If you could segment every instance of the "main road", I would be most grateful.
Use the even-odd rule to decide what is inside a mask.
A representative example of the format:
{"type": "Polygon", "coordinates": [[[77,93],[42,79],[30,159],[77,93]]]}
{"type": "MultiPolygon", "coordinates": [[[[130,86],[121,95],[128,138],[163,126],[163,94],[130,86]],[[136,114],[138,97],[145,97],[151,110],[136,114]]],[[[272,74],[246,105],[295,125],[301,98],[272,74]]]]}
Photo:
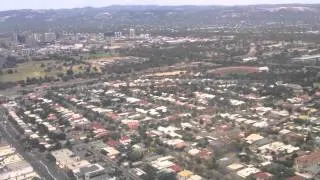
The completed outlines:
{"type": "Polygon", "coordinates": [[[18,131],[16,130],[8,119],[6,114],[4,113],[3,109],[0,109],[0,131],[2,138],[6,140],[8,144],[9,144],[15,148],[17,152],[18,153],[28,162],[30,163],[34,170],[38,173],[41,178],[41,179],[48,180],[66,180],[70,179],[66,174],[50,163],[43,157],[41,155],[37,155],[33,153],[25,151],[25,149],[21,143],[17,138],[20,135],[18,131]]]}
{"type": "Polygon", "coordinates": [[[133,75],[137,76],[144,73],[144,71],[140,71],[142,72],[130,73],[126,73],[117,75],[119,76],[114,76],[110,74],[106,74],[99,76],[101,77],[89,78],[85,78],[87,79],[80,78],[67,81],[61,81],[48,83],[44,83],[40,85],[36,84],[32,85],[28,85],[24,87],[18,85],[8,89],[2,90],[0,90],[0,94],[9,97],[18,96],[22,90],[27,91],[33,91],[37,89],[42,90],[52,88],[59,88],[68,86],[85,84],[90,83],[101,81],[102,82],[109,80],[111,80],[117,78],[122,78],[130,76],[131,78],[133,75]]]}

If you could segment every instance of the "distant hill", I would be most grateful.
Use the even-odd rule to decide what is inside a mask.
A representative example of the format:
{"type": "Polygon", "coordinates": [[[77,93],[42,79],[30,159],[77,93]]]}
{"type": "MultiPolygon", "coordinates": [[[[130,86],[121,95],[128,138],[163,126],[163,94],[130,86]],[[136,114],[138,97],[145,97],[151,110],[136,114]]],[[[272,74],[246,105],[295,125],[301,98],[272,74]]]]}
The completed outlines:
{"type": "Polygon", "coordinates": [[[159,26],[174,27],[185,27],[192,26],[236,24],[263,25],[267,23],[281,22],[286,23],[312,24],[318,22],[320,18],[320,5],[315,5],[292,4],[288,5],[268,5],[246,6],[112,6],[100,8],[84,8],[70,9],[48,10],[20,10],[4,11],[0,12],[0,32],[6,32],[30,30],[42,31],[55,30],[88,31],[93,31],[112,30],[124,26],[150,26],[155,27],[159,26]]]}

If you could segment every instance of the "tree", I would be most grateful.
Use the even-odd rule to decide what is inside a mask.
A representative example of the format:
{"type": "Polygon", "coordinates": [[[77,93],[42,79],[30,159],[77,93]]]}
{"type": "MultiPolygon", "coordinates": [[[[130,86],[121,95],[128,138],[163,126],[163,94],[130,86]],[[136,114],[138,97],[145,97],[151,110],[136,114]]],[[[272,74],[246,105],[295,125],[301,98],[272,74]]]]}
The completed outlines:
{"type": "Polygon", "coordinates": [[[219,166],[218,165],[216,161],[215,157],[212,157],[212,158],[205,161],[205,163],[208,169],[215,169],[219,166]]]}
{"type": "Polygon", "coordinates": [[[183,135],[182,139],[185,141],[193,141],[194,140],[194,136],[190,133],[187,133],[183,135]]]}
{"type": "Polygon", "coordinates": [[[141,160],[143,157],[143,152],[141,148],[142,147],[140,147],[136,145],[135,145],[133,146],[132,147],[132,148],[128,156],[131,161],[133,162],[141,160]]]}
{"type": "Polygon", "coordinates": [[[68,77],[69,76],[73,76],[74,72],[73,73],[72,67],[68,69],[67,72],[68,77]]]}
{"type": "Polygon", "coordinates": [[[285,178],[290,177],[294,175],[294,170],[291,168],[289,168],[281,164],[273,163],[263,168],[262,170],[265,171],[269,172],[274,175],[275,179],[287,179],[285,178]]]}
{"type": "Polygon", "coordinates": [[[156,148],[156,152],[161,155],[165,155],[167,152],[166,153],[166,148],[159,146],[156,148]]]}
{"type": "Polygon", "coordinates": [[[47,127],[45,125],[41,124],[39,126],[38,124],[39,132],[39,133],[43,135],[48,133],[49,132],[47,127]]]}
{"type": "Polygon", "coordinates": [[[139,126],[138,131],[141,138],[142,136],[142,139],[145,139],[147,137],[146,132],[147,130],[145,126],[144,125],[140,125],[142,126],[139,126]]]}
{"type": "Polygon", "coordinates": [[[129,139],[133,140],[131,142],[131,144],[137,144],[141,142],[141,138],[138,136],[134,134],[130,136],[132,137],[129,139]]]}
{"type": "Polygon", "coordinates": [[[7,74],[13,74],[14,71],[12,69],[8,69],[10,70],[7,70],[7,74]]]}
{"type": "Polygon", "coordinates": [[[109,136],[114,140],[119,140],[120,138],[120,132],[116,132],[118,131],[114,132],[109,136]]]}
{"type": "Polygon", "coordinates": [[[159,171],[158,178],[156,179],[161,180],[175,180],[177,179],[175,174],[174,173],[169,171],[164,170],[160,172],[159,171]]]}
{"type": "Polygon", "coordinates": [[[147,147],[151,145],[152,141],[153,141],[151,137],[147,136],[144,140],[143,142],[146,147],[147,145],[147,147]]]}
{"type": "Polygon", "coordinates": [[[73,146],[70,140],[67,140],[66,145],[65,143],[66,148],[71,149],[72,149],[72,145],[73,146]]]}
{"type": "Polygon", "coordinates": [[[197,144],[197,146],[204,148],[207,147],[207,146],[209,143],[207,139],[203,138],[204,139],[200,139],[197,144]]]}

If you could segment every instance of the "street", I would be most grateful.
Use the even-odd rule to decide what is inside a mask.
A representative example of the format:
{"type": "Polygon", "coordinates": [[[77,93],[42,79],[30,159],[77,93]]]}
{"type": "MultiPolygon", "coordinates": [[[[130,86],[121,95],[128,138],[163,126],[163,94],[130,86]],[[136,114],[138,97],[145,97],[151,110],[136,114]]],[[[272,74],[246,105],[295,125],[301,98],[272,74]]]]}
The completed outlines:
{"type": "Polygon", "coordinates": [[[9,121],[6,115],[2,112],[1,111],[0,120],[0,130],[2,138],[6,140],[9,144],[13,146],[16,150],[26,161],[30,163],[33,168],[39,175],[43,180],[67,180],[69,179],[65,173],[60,171],[53,163],[53,165],[49,163],[44,160],[43,161],[44,157],[25,151],[25,150],[23,146],[16,138],[19,134],[17,134],[17,130],[13,128],[13,125],[9,121]]]}
{"type": "Polygon", "coordinates": [[[79,144],[76,146],[84,148],[89,151],[93,152],[94,154],[105,162],[109,165],[121,171],[125,177],[130,178],[132,180],[140,180],[141,178],[135,174],[131,172],[127,169],[119,166],[115,161],[102,154],[97,150],[92,148],[88,148],[91,147],[86,144],[84,142],[83,144],[79,144]]]}

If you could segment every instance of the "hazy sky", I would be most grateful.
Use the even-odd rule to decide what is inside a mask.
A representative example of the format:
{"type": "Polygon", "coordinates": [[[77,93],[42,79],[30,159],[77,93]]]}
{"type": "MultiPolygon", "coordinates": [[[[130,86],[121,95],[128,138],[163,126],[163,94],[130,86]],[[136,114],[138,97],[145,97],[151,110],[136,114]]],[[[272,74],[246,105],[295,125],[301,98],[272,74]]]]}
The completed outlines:
{"type": "Polygon", "coordinates": [[[235,5],[258,4],[273,4],[278,3],[276,4],[283,3],[320,3],[320,0],[1,0],[0,10],[19,9],[48,9],[67,8],[82,7],[89,6],[98,7],[118,4],[119,5],[144,5],[148,4],[169,5],[235,5]]]}

